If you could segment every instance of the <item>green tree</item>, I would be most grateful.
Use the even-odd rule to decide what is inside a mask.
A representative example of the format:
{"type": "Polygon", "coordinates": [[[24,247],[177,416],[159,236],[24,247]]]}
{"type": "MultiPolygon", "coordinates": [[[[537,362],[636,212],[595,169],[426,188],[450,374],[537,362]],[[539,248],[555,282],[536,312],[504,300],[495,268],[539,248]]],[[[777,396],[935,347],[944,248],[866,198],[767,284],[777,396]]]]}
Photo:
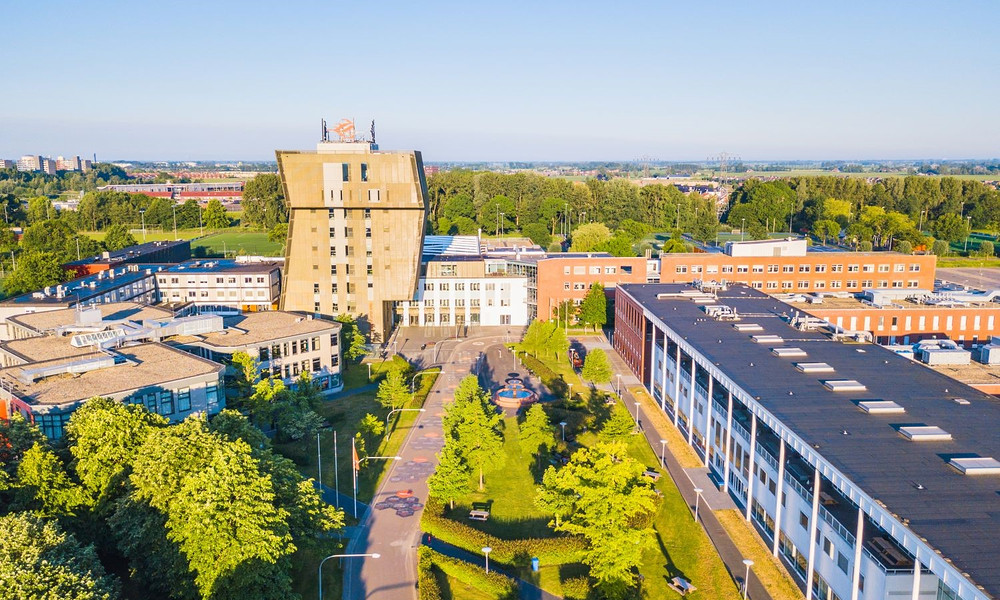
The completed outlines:
{"type": "Polygon", "coordinates": [[[454,443],[456,450],[478,474],[480,492],[484,487],[484,472],[498,468],[504,463],[503,444],[503,436],[501,432],[502,420],[489,400],[489,395],[479,386],[477,378],[470,375],[463,379],[455,393],[455,401],[447,408],[443,422],[447,437],[446,443],[454,443]]]}
{"type": "Polygon", "coordinates": [[[635,423],[632,416],[622,405],[616,403],[609,416],[601,428],[600,435],[601,439],[607,441],[622,442],[627,440],[635,432],[635,423]]]}
{"type": "Polygon", "coordinates": [[[343,314],[334,318],[342,324],[341,335],[341,350],[345,359],[352,361],[356,361],[364,357],[367,353],[367,341],[364,334],[360,330],[357,321],[349,315],[343,314]]]}
{"type": "Polygon", "coordinates": [[[230,358],[230,364],[236,373],[236,383],[238,392],[241,397],[246,398],[252,395],[254,389],[260,378],[260,365],[259,360],[245,351],[235,351],[230,358]]]}
{"type": "Polygon", "coordinates": [[[602,223],[588,223],[578,227],[572,232],[571,239],[572,242],[570,250],[576,252],[588,252],[593,251],[602,243],[611,239],[611,233],[607,226],[602,223]]]}
{"type": "Polygon", "coordinates": [[[580,306],[579,320],[585,324],[593,326],[596,332],[598,328],[606,324],[607,320],[607,301],[602,284],[598,282],[591,285],[580,306]]]}
{"type": "Polygon", "coordinates": [[[460,452],[456,450],[455,442],[448,442],[438,454],[438,464],[434,472],[427,480],[428,490],[430,496],[449,502],[450,506],[454,508],[455,500],[473,491],[470,482],[472,473],[469,465],[460,452]]]}
{"type": "Polygon", "coordinates": [[[504,195],[497,195],[483,203],[478,212],[478,222],[483,231],[487,233],[496,233],[498,224],[504,231],[510,231],[516,228],[516,208],[514,202],[504,195]]]}
{"type": "Polygon", "coordinates": [[[537,356],[547,351],[547,342],[554,332],[558,327],[555,322],[534,320],[529,326],[520,344],[520,348],[533,356],[537,356]]]}
{"type": "Polygon", "coordinates": [[[65,280],[67,274],[60,266],[61,260],[56,254],[49,252],[30,252],[21,255],[18,259],[15,270],[3,281],[4,292],[9,296],[14,296],[38,290],[48,286],[53,286],[65,280]]]}
{"type": "Polygon", "coordinates": [[[636,567],[641,564],[643,551],[654,543],[651,519],[657,508],[657,496],[648,479],[643,476],[644,466],[629,456],[625,443],[601,443],[589,448],[583,448],[574,454],[567,465],[558,471],[551,467],[547,470],[537,497],[551,512],[553,505],[563,511],[565,519],[557,524],[549,524],[556,530],[585,537],[588,543],[583,562],[591,567],[591,575],[598,580],[599,587],[614,589],[623,585],[628,586],[634,584],[636,567]],[[568,509],[559,503],[572,503],[568,509]],[[559,500],[555,503],[551,502],[552,497],[559,500]]]}
{"type": "Polygon", "coordinates": [[[103,242],[106,248],[111,251],[120,250],[127,247],[136,245],[138,243],[125,225],[119,224],[115,224],[107,229],[103,242]]]}
{"type": "Polygon", "coordinates": [[[284,202],[284,193],[280,179],[277,174],[260,174],[245,183],[241,201],[241,205],[244,210],[242,220],[243,224],[257,229],[268,230],[280,222],[288,222],[287,211],[284,202]]]}
{"type": "Polygon", "coordinates": [[[944,240],[935,240],[932,245],[932,251],[931,253],[937,256],[947,256],[950,252],[950,246],[948,242],[944,240]]]}
{"type": "Polygon", "coordinates": [[[0,471],[6,474],[9,478],[13,479],[17,473],[17,469],[25,453],[38,443],[46,439],[36,425],[27,421],[20,412],[14,411],[8,420],[0,419],[0,471]]]}
{"type": "Polygon", "coordinates": [[[545,350],[548,354],[552,355],[558,360],[560,356],[566,357],[569,346],[569,342],[564,329],[555,326],[545,343],[545,350]]]}
{"type": "Polygon", "coordinates": [[[285,244],[287,240],[288,230],[288,223],[277,223],[268,231],[268,241],[275,243],[285,244]]]}
{"type": "Polygon", "coordinates": [[[106,574],[93,546],[83,546],[71,535],[64,533],[54,521],[44,519],[30,512],[22,512],[0,517],[0,578],[0,597],[21,599],[100,600],[111,600],[119,597],[118,582],[114,577],[106,574]]]}
{"type": "Polygon", "coordinates": [[[548,247],[552,240],[552,236],[549,231],[549,229],[545,224],[539,223],[527,223],[522,228],[522,233],[534,243],[544,248],[548,247]]]}
{"type": "Polygon", "coordinates": [[[56,217],[56,212],[50,199],[45,196],[37,196],[29,199],[27,203],[27,216],[29,223],[34,224],[56,217]]]}
{"type": "Polygon", "coordinates": [[[210,229],[218,229],[227,228],[232,224],[221,202],[216,198],[212,198],[209,202],[202,216],[203,218],[204,226],[210,229]]]}
{"type": "Polygon", "coordinates": [[[390,409],[402,408],[411,398],[411,396],[402,372],[397,369],[390,369],[385,378],[379,385],[376,395],[376,399],[383,406],[390,409]]]}
{"type": "Polygon", "coordinates": [[[53,452],[37,442],[31,449],[24,453],[17,470],[17,487],[16,494],[20,500],[18,504],[23,508],[28,508],[39,511],[41,515],[53,517],[72,516],[76,514],[76,509],[84,505],[85,499],[81,487],[70,479],[63,464],[53,452]]]}
{"type": "Polygon", "coordinates": [[[548,525],[555,528],[561,527],[562,519],[571,513],[575,505],[575,492],[569,487],[564,485],[558,471],[550,466],[543,474],[542,484],[536,488],[535,505],[541,510],[554,516],[554,521],[548,525]]]}
{"type": "Polygon", "coordinates": [[[690,251],[690,246],[683,241],[681,230],[678,229],[673,231],[670,238],[664,242],[661,248],[661,253],[684,253],[690,251]]]}
{"type": "Polygon", "coordinates": [[[817,221],[813,225],[813,233],[822,239],[822,242],[825,246],[828,238],[832,238],[836,239],[841,230],[841,225],[837,221],[829,219],[822,219],[817,221]]]}
{"type": "Polygon", "coordinates": [[[633,240],[626,235],[616,234],[613,237],[595,246],[593,250],[600,252],[606,252],[614,256],[621,257],[631,257],[636,256],[633,240]]]}
{"type": "Polygon", "coordinates": [[[583,378],[598,384],[607,383],[611,381],[612,373],[612,368],[604,349],[596,348],[587,353],[581,374],[583,378]]]}
{"type": "Polygon", "coordinates": [[[441,212],[443,216],[453,222],[460,217],[472,219],[476,218],[476,211],[472,197],[464,193],[459,193],[449,198],[444,203],[441,212]]]}
{"type": "Polygon", "coordinates": [[[376,415],[368,413],[361,420],[358,425],[358,432],[364,440],[366,446],[375,446],[386,430],[384,421],[376,415]]]}
{"type": "Polygon", "coordinates": [[[993,257],[995,254],[994,246],[993,242],[988,241],[984,241],[980,243],[980,244],[976,252],[977,255],[981,257],[993,257]]]}
{"type": "Polygon", "coordinates": [[[551,450],[555,445],[555,428],[551,423],[547,414],[539,403],[534,403],[526,412],[519,428],[519,438],[522,447],[526,449],[536,457],[536,463],[540,460],[541,454],[551,450]]]}
{"type": "Polygon", "coordinates": [[[900,240],[895,246],[895,250],[900,253],[905,254],[912,254],[913,250],[913,245],[910,241],[904,240],[900,240]]]}
{"type": "Polygon", "coordinates": [[[967,226],[967,221],[957,214],[949,213],[941,216],[933,222],[931,229],[937,239],[953,242],[957,242],[962,240],[969,235],[969,230],[967,226]]]}

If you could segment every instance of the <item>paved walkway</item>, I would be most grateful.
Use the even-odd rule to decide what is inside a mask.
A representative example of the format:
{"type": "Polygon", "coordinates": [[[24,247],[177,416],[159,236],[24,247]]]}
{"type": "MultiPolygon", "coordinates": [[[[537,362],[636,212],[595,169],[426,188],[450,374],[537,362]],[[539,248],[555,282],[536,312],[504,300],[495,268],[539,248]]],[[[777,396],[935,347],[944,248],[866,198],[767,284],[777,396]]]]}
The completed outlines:
{"type": "MultiPolygon", "coordinates": [[[[398,453],[402,458],[391,465],[374,497],[373,510],[364,515],[356,535],[348,545],[346,553],[379,553],[381,558],[344,562],[343,600],[386,600],[417,599],[416,549],[420,541],[420,517],[423,503],[427,496],[426,480],[437,464],[436,454],[443,445],[443,431],[441,421],[445,401],[451,401],[454,390],[463,377],[475,371],[480,353],[492,344],[504,341],[505,331],[498,336],[441,342],[435,358],[441,362],[442,370],[424,405],[426,412],[420,413],[398,453]],[[389,506],[400,493],[417,498],[412,511],[389,506]]],[[[424,349],[425,360],[430,359],[424,349]]]]}
{"type": "MultiPolygon", "coordinates": [[[[744,558],[712,511],[727,508],[736,508],[735,502],[729,495],[721,491],[708,476],[708,468],[686,469],[682,467],[668,444],[664,456],[666,469],[694,515],[696,497],[695,488],[701,488],[703,493],[699,503],[699,519],[733,579],[742,587],[746,567],[742,562],[744,558]]],[[[628,386],[642,386],[639,381],[603,336],[572,337],[571,342],[582,344],[586,349],[601,348],[606,351],[616,374],[621,374],[622,398],[626,405],[634,415],[636,399],[628,390],[628,386]]],[[[641,404],[638,410],[640,427],[654,451],[659,451],[662,447],[660,440],[665,438],[665,434],[652,425],[653,421],[646,416],[646,410],[641,404]]],[[[772,600],[751,567],[747,596],[752,600],[772,600]]],[[[598,386],[610,391],[613,385],[598,386]]]]}

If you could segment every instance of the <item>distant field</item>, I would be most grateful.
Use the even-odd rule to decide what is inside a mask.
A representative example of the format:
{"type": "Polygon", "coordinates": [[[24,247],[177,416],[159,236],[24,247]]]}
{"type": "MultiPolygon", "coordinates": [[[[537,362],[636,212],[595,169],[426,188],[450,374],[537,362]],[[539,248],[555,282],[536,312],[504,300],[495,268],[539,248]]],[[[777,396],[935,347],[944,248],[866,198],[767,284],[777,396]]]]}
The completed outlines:
{"type": "MultiPolygon", "coordinates": [[[[726,173],[726,177],[738,177],[743,178],[748,176],[764,178],[775,177],[781,178],[813,176],[841,176],[858,178],[887,177],[906,177],[911,173],[876,173],[872,172],[854,173],[835,172],[818,169],[803,169],[801,170],[771,171],[757,171],[749,173],[726,173]]],[[[953,177],[957,179],[982,181],[1000,179],[1000,175],[994,174],[990,175],[931,175],[927,177],[953,177]]],[[[702,171],[693,176],[696,179],[715,176],[716,172],[708,171],[702,171]]]]}
{"type": "Polygon", "coordinates": [[[206,236],[192,242],[192,252],[197,252],[197,248],[204,247],[207,256],[232,256],[236,254],[245,254],[269,256],[282,256],[283,248],[282,244],[269,241],[267,232],[233,231],[228,231],[206,236]]]}

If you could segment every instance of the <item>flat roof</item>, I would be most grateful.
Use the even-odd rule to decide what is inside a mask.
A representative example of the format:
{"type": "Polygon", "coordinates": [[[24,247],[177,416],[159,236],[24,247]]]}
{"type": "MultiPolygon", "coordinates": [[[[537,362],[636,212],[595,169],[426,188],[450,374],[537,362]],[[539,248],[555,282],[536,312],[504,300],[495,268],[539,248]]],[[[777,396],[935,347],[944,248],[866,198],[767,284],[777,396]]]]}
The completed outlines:
{"type": "Polygon", "coordinates": [[[201,340],[204,344],[219,348],[233,348],[312,333],[329,332],[339,332],[342,326],[339,322],[313,318],[297,313],[278,311],[264,311],[224,318],[225,330],[192,336],[201,340]]]}
{"type": "Polygon", "coordinates": [[[909,299],[894,299],[891,304],[880,306],[853,296],[849,297],[833,296],[822,296],[822,302],[816,304],[802,303],[796,303],[806,311],[821,311],[825,309],[872,310],[908,309],[923,310],[945,310],[966,309],[989,310],[1000,310],[1000,303],[994,302],[966,302],[966,306],[955,306],[944,304],[937,304],[919,303],[909,299]]]}
{"type": "MultiPolygon", "coordinates": [[[[144,319],[160,319],[172,317],[173,312],[154,306],[150,306],[132,302],[120,302],[94,305],[87,308],[100,308],[103,321],[116,320],[125,320],[140,321],[144,319]]],[[[77,308],[65,309],[23,314],[7,318],[12,322],[40,333],[53,330],[59,327],[73,325],[76,321],[77,308]]]]}
{"type": "Polygon", "coordinates": [[[282,267],[283,259],[276,257],[270,260],[259,260],[247,261],[236,259],[201,259],[186,261],[165,269],[166,273],[269,273],[282,267]]]}
{"type": "Polygon", "coordinates": [[[807,352],[810,361],[824,362],[836,369],[836,378],[857,380],[867,388],[863,391],[833,392],[823,386],[830,375],[799,373],[791,360],[775,356],[771,351],[774,344],[758,344],[726,322],[707,318],[699,305],[686,298],[657,298],[657,294],[692,289],[683,284],[622,284],[617,288],[630,295],[725,374],[767,410],[868,495],[882,503],[914,532],[992,594],[1000,595],[1000,492],[1000,480],[993,476],[966,477],[947,464],[952,457],[1000,456],[1000,400],[878,345],[838,342],[818,331],[797,331],[781,318],[798,309],[746,286],[736,285],[718,293],[718,303],[732,306],[746,319],[761,325],[767,334],[777,335],[807,352]],[[912,443],[898,433],[898,428],[909,425],[937,426],[954,436],[952,440],[912,443]],[[857,403],[863,400],[890,400],[905,408],[905,414],[876,415],[863,412],[857,403]],[[968,400],[967,404],[957,403],[956,398],[968,400]]]}
{"type": "Polygon", "coordinates": [[[26,362],[46,361],[47,360],[80,356],[93,352],[93,347],[75,347],[71,345],[69,336],[44,335],[30,338],[0,342],[0,348],[22,359],[26,362]]]}
{"type": "Polygon", "coordinates": [[[78,302],[82,302],[141,280],[150,277],[158,271],[166,269],[167,265],[130,263],[79,278],[60,284],[4,300],[2,304],[50,306],[71,306],[78,302]]]}
{"type": "Polygon", "coordinates": [[[160,343],[151,342],[118,349],[110,353],[125,358],[129,363],[94,370],[79,374],[63,374],[47,377],[26,385],[18,377],[26,371],[40,367],[51,366],[93,358],[106,357],[108,353],[96,351],[74,357],[51,360],[0,369],[0,378],[7,389],[14,389],[17,398],[34,405],[64,405],[86,400],[98,396],[105,396],[162,385],[166,383],[197,376],[220,372],[226,367],[160,343]]]}
{"type": "Polygon", "coordinates": [[[131,246],[118,250],[106,252],[95,256],[84,258],[80,260],[65,263],[66,266],[75,266],[91,264],[102,264],[118,263],[128,259],[141,259],[142,256],[179,246],[190,245],[190,240],[167,240],[165,241],[155,241],[143,243],[131,246]]]}

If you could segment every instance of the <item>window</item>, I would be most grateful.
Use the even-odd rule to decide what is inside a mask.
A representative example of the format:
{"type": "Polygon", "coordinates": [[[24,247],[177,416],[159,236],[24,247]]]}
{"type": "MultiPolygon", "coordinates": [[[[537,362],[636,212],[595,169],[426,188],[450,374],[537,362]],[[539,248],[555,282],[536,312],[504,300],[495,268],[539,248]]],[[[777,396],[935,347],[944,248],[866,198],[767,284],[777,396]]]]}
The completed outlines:
{"type": "Polygon", "coordinates": [[[785,273],[790,273],[794,272],[794,266],[792,265],[786,265],[782,266],[782,272],[785,273]]]}
{"type": "Polygon", "coordinates": [[[615,274],[616,272],[616,267],[612,266],[608,266],[606,267],[605,268],[605,274],[615,274]]]}
{"type": "Polygon", "coordinates": [[[806,273],[810,272],[812,266],[808,265],[799,265],[799,272],[802,273],[806,273]]]}
{"type": "Polygon", "coordinates": [[[909,267],[909,271],[912,272],[919,272],[920,270],[920,265],[918,264],[911,264],[909,267]]]}
{"type": "Polygon", "coordinates": [[[778,285],[778,282],[770,281],[769,280],[766,284],[767,289],[777,289],[778,285]]]}
{"type": "Polygon", "coordinates": [[[687,271],[687,266],[685,265],[677,265],[675,269],[676,273],[681,274],[686,273],[687,271]]]}
{"type": "Polygon", "coordinates": [[[836,264],[831,266],[831,271],[834,272],[838,272],[838,273],[843,271],[843,265],[836,264]]]}
{"type": "Polygon", "coordinates": [[[441,283],[439,286],[439,290],[442,291],[450,291],[450,284],[448,283],[441,283]]]}
{"type": "MultiPolygon", "coordinates": [[[[368,165],[365,163],[361,163],[361,181],[368,181],[368,165]]],[[[366,212],[368,212],[368,209],[366,209],[366,212]]]]}
{"type": "Polygon", "coordinates": [[[733,273],[733,266],[729,265],[723,265],[721,271],[723,273],[733,273]]]}
{"type": "Polygon", "coordinates": [[[752,272],[755,273],[763,273],[764,271],[764,266],[762,265],[753,265],[752,268],[752,272]]]}
{"type": "Polygon", "coordinates": [[[890,265],[886,264],[882,264],[878,265],[878,272],[881,273],[886,273],[890,271],[890,265]]]}
{"type": "Polygon", "coordinates": [[[458,291],[465,291],[465,285],[467,285],[463,282],[459,282],[455,284],[455,290],[458,291]]]}
{"type": "Polygon", "coordinates": [[[564,266],[564,275],[569,275],[571,271],[571,270],[570,266],[564,266]]]}
{"type": "Polygon", "coordinates": [[[838,566],[843,573],[848,574],[848,560],[846,556],[842,553],[838,553],[837,562],[838,566]]]}
{"type": "Polygon", "coordinates": [[[495,284],[493,283],[487,283],[486,286],[485,290],[488,291],[495,291],[495,284]]]}
{"type": "Polygon", "coordinates": [[[570,282],[564,282],[564,290],[569,290],[571,285],[570,282]]]}
{"type": "MultiPolygon", "coordinates": [[[[174,413],[174,401],[173,394],[166,392],[160,395],[160,414],[165,415],[169,415],[174,413]]],[[[189,397],[189,388],[183,388],[177,391],[178,399],[178,404],[180,404],[180,398],[183,394],[187,394],[189,397]]]]}
{"type": "Polygon", "coordinates": [[[427,291],[432,291],[436,288],[435,287],[434,283],[426,282],[424,284],[424,290],[427,291]]]}
{"type": "Polygon", "coordinates": [[[824,553],[832,559],[836,557],[836,552],[833,545],[832,541],[828,537],[824,537],[823,542],[823,549],[824,553]]]}
{"type": "Polygon", "coordinates": [[[848,265],[847,270],[849,272],[859,272],[859,265],[855,264],[853,265],[848,265]]]}
{"type": "Polygon", "coordinates": [[[258,349],[258,356],[259,360],[263,362],[269,360],[269,350],[266,346],[258,349]]]}
{"type": "Polygon", "coordinates": [[[809,287],[809,281],[804,280],[800,280],[799,282],[798,280],[798,289],[808,289],[809,287]]]}
{"type": "MultiPolygon", "coordinates": [[[[181,412],[191,411],[190,388],[183,388],[178,390],[177,399],[177,410],[181,412]]],[[[217,386],[208,386],[206,389],[206,394],[210,399],[215,397],[214,396],[217,386]]]]}
{"type": "Polygon", "coordinates": [[[800,516],[799,523],[802,528],[807,529],[808,529],[808,524],[809,520],[807,515],[804,513],[800,511],[800,516]]]}
{"type": "Polygon", "coordinates": [[[586,274],[586,267],[584,266],[574,266],[573,271],[574,274],[581,275],[586,274]]]}
{"type": "Polygon", "coordinates": [[[767,272],[770,273],[778,273],[779,271],[779,265],[773,264],[767,266],[767,272]]]}
{"type": "Polygon", "coordinates": [[[460,308],[464,308],[465,306],[465,299],[459,298],[460,299],[456,299],[455,306],[460,308]]]}
{"type": "Polygon", "coordinates": [[[585,290],[586,288],[586,284],[584,283],[578,282],[573,284],[573,289],[576,290],[585,290]]]}
{"type": "Polygon", "coordinates": [[[319,350],[320,340],[319,336],[311,338],[311,350],[314,351],[319,350]]]}
{"type": "Polygon", "coordinates": [[[903,264],[894,264],[893,267],[894,268],[894,272],[896,272],[900,273],[905,272],[905,265],[903,264]]]}
{"type": "Polygon", "coordinates": [[[479,291],[480,289],[480,283],[476,282],[472,282],[468,285],[470,285],[470,291],[479,291]]]}
{"type": "Polygon", "coordinates": [[[738,265],[737,268],[736,272],[739,273],[746,273],[750,270],[749,269],[747,265],[738,265]]]}
{"type": "Polygon", "coordinates": [[[874,265],[872,264],[867,264],[862,267],[863,272],[874,272],[874,265]]]}
{"type": "Polygon", "coordinates": [[[315,372],[320,370],[321,368],[321,362],[319,358],[314,358],[312,361],[312,371],[315,372]]]}
{"type": "Polygon", "coordinates": [[[591,275],[600,275],[601,273],[601,267],[599,266],[591,266],[589,271],[591,275]]]}
{"type": "Polygon", "coordinates": [[[842,281],[838,280],[834,280],[830,282],[830,288],[833,289],[840,289],[842,286],[842,281]]]}

